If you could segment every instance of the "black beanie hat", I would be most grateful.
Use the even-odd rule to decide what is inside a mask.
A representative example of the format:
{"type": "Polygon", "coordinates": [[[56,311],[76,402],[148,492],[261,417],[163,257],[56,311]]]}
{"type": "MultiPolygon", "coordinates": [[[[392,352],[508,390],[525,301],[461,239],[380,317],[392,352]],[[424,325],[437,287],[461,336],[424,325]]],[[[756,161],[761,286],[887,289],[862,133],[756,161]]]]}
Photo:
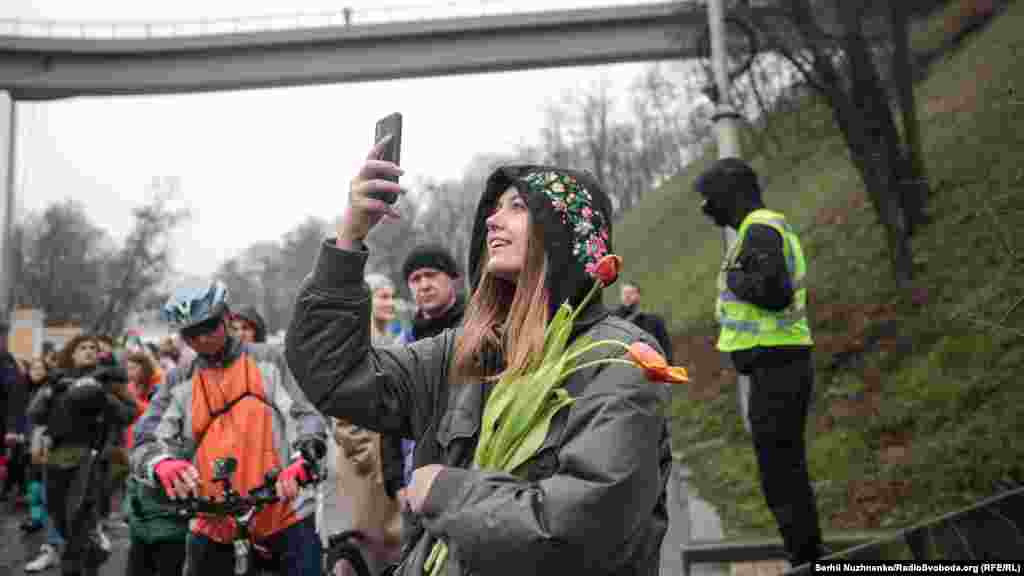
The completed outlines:
{"type": "Polygon", "coordinates": [[[432,268],[445,273],[452,278],[457,278],[459,274],[456,262],[445,247],[439,244],[428,244],[415,247],[406,258],[402,268],[402,276],[407,282],[410,275],[417,270],[424,268],[432,268]]]}

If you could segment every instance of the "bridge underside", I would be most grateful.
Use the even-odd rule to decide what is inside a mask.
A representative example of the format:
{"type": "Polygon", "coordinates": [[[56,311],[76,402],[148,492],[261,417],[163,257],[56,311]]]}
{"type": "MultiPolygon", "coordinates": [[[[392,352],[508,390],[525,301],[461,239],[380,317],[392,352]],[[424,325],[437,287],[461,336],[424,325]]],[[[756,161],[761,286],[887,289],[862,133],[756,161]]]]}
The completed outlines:
{"type": "Polygon", "coordinates": [[[0,87],[17,100],[45,100],[81,96],[171,94],[395,79],[695,57],[696,38],[708,21],[705,10],[675,3],[636,6],[373,25],[199,37],[122,40],[31,38],[0,38],[0,87]]]}

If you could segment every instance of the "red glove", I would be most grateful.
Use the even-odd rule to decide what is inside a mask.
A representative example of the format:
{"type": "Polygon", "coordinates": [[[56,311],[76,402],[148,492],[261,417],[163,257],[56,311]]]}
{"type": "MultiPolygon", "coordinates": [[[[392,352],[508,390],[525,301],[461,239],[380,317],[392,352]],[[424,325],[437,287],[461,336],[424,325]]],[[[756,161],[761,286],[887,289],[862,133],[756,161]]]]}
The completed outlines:
{"type": "Polygon", "coordinates": [[[174,497],[174,480],[182,477],[186,470],[191,467],[191,463],[185,460],[179,459],[166,459],[157,464],[154,471],[156,476],[160,481],[169,497],[174,497]]]}
{"type": "Polygon", "coordinates": [[[290,480],[294,480],[298,483],[304,483],[309,481],[309,477],[307,469],[307,465],[304,459],[299,458],[282,471],[281,472],[278,477],[278,481],[290,480]]]}

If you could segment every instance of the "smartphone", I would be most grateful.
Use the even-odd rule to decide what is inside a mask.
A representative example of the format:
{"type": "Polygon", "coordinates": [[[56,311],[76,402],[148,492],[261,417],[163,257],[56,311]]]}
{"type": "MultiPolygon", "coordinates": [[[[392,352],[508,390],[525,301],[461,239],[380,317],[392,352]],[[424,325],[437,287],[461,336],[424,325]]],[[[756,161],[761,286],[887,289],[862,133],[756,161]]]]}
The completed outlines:
{"type": "MultiPolygon", "coordinates": [[[[402,114],[397,112],[384,117],[377,121],[375,128],[375,132],[374,143],[378,142],[390,134],[391,138],[385,147],[381,159],[400,165],[400,159],[402,128],[402,114]]],[[[393,177],[389,176],[384,178],[393,182],[398,182],[398,176],[393,177]]]]}

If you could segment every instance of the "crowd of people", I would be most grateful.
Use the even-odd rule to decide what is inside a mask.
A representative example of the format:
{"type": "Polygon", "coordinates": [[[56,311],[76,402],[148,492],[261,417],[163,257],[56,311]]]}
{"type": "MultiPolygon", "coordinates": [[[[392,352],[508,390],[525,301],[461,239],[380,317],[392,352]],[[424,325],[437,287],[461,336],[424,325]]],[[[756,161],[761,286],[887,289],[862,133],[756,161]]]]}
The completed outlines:
{"type": "MultiPolygon", "coordinates": [[[[672,349],[663,318],[642,310],[638,284],[623,281],[621,308],[606,310],[599,292],[617,278],[620,261],[612,252],[611,201],[591,174],[551,166],[503,166],[488,178],[476,212],[469,255],[453,255],[440,245],[416,246],[400,270],[417,306],[409,331],[396,322],[396,286],[387,276],[365,272],[367,233],[395,211],[400,167],[380,159],[377,144],[353,182],[334,237],[323,242],[313,270],[301,287],[283,347],[266,344],[267,328],[256,308],[234,305],[224,284],[216,279],[177,287],[160,312],[175,334],[158,343],[119,345],[104,335],[77,335],[59,351],[47,344],[41,357],[3,365],[9,468],[2,495],[26,500],[24,532],[47,531],[46,544],[24,569],[32,573],[59,566],[64,576],[96,574],[110,552],[110,523],[126,522],[131,539],[127,574],[194,575],[233,572],[235,526],[231,518],[175,515],[176,500],[221,495],[213,463],[230,456],[239,462],[232,481],[243,493],[261,484],[276,469],[276,501],[254,514],[249,530],[259,565],[278,574],[392,575],[531,574],[544,573],[657,574],[668,520],[666,490],[671,460],[663,382],[685,382],[685,371],[671,367],[672,349]],[[555,376],[556,391],[507,393],[538,385],[555,376]],[[568,368],[549,375],[552,364],[568,368]],[[121,517],[110,512],[119,500],[121,517]]],[[[751,418],[764,490],[794,565],[824,555],[806,467],[802,432],[813,375],[809,370],[810,334],[802,317],[804,260],[797,240],[779,214],[765,210],[754,174],[742,163],[717,164],[697,182],[705,213],[718,225],[738,228],[743,249],[729,253],[719,285],[720,350],[732,353],[741,371],[755,375],[751,418]]]]}
{"type": "Polygon", "coordinates": [[[24,533],[46,532],[46,538],[37,555],[25,564],[25,572],[36,573],[60,566],[63,571],[77,573],[79,565],[100,564],[112,547],[107,532],[128,519],[123,506],[113,506],[124,497],[129,486],[127,450],[131,448],[131,425],[144,410],[167,370],[189,361],[190,352],[173,338],[140,346],[115,346],[113,339],[104,335],[81,334],[71,339],[60,349],[46,341],[39,356],[16,360],[6,348],[6,336],[2,340],[0,375],[5,409],[0,417],[5,433],[6,471],[1,495],[10,508],[26,510],[20,528],[24,533]]]}

